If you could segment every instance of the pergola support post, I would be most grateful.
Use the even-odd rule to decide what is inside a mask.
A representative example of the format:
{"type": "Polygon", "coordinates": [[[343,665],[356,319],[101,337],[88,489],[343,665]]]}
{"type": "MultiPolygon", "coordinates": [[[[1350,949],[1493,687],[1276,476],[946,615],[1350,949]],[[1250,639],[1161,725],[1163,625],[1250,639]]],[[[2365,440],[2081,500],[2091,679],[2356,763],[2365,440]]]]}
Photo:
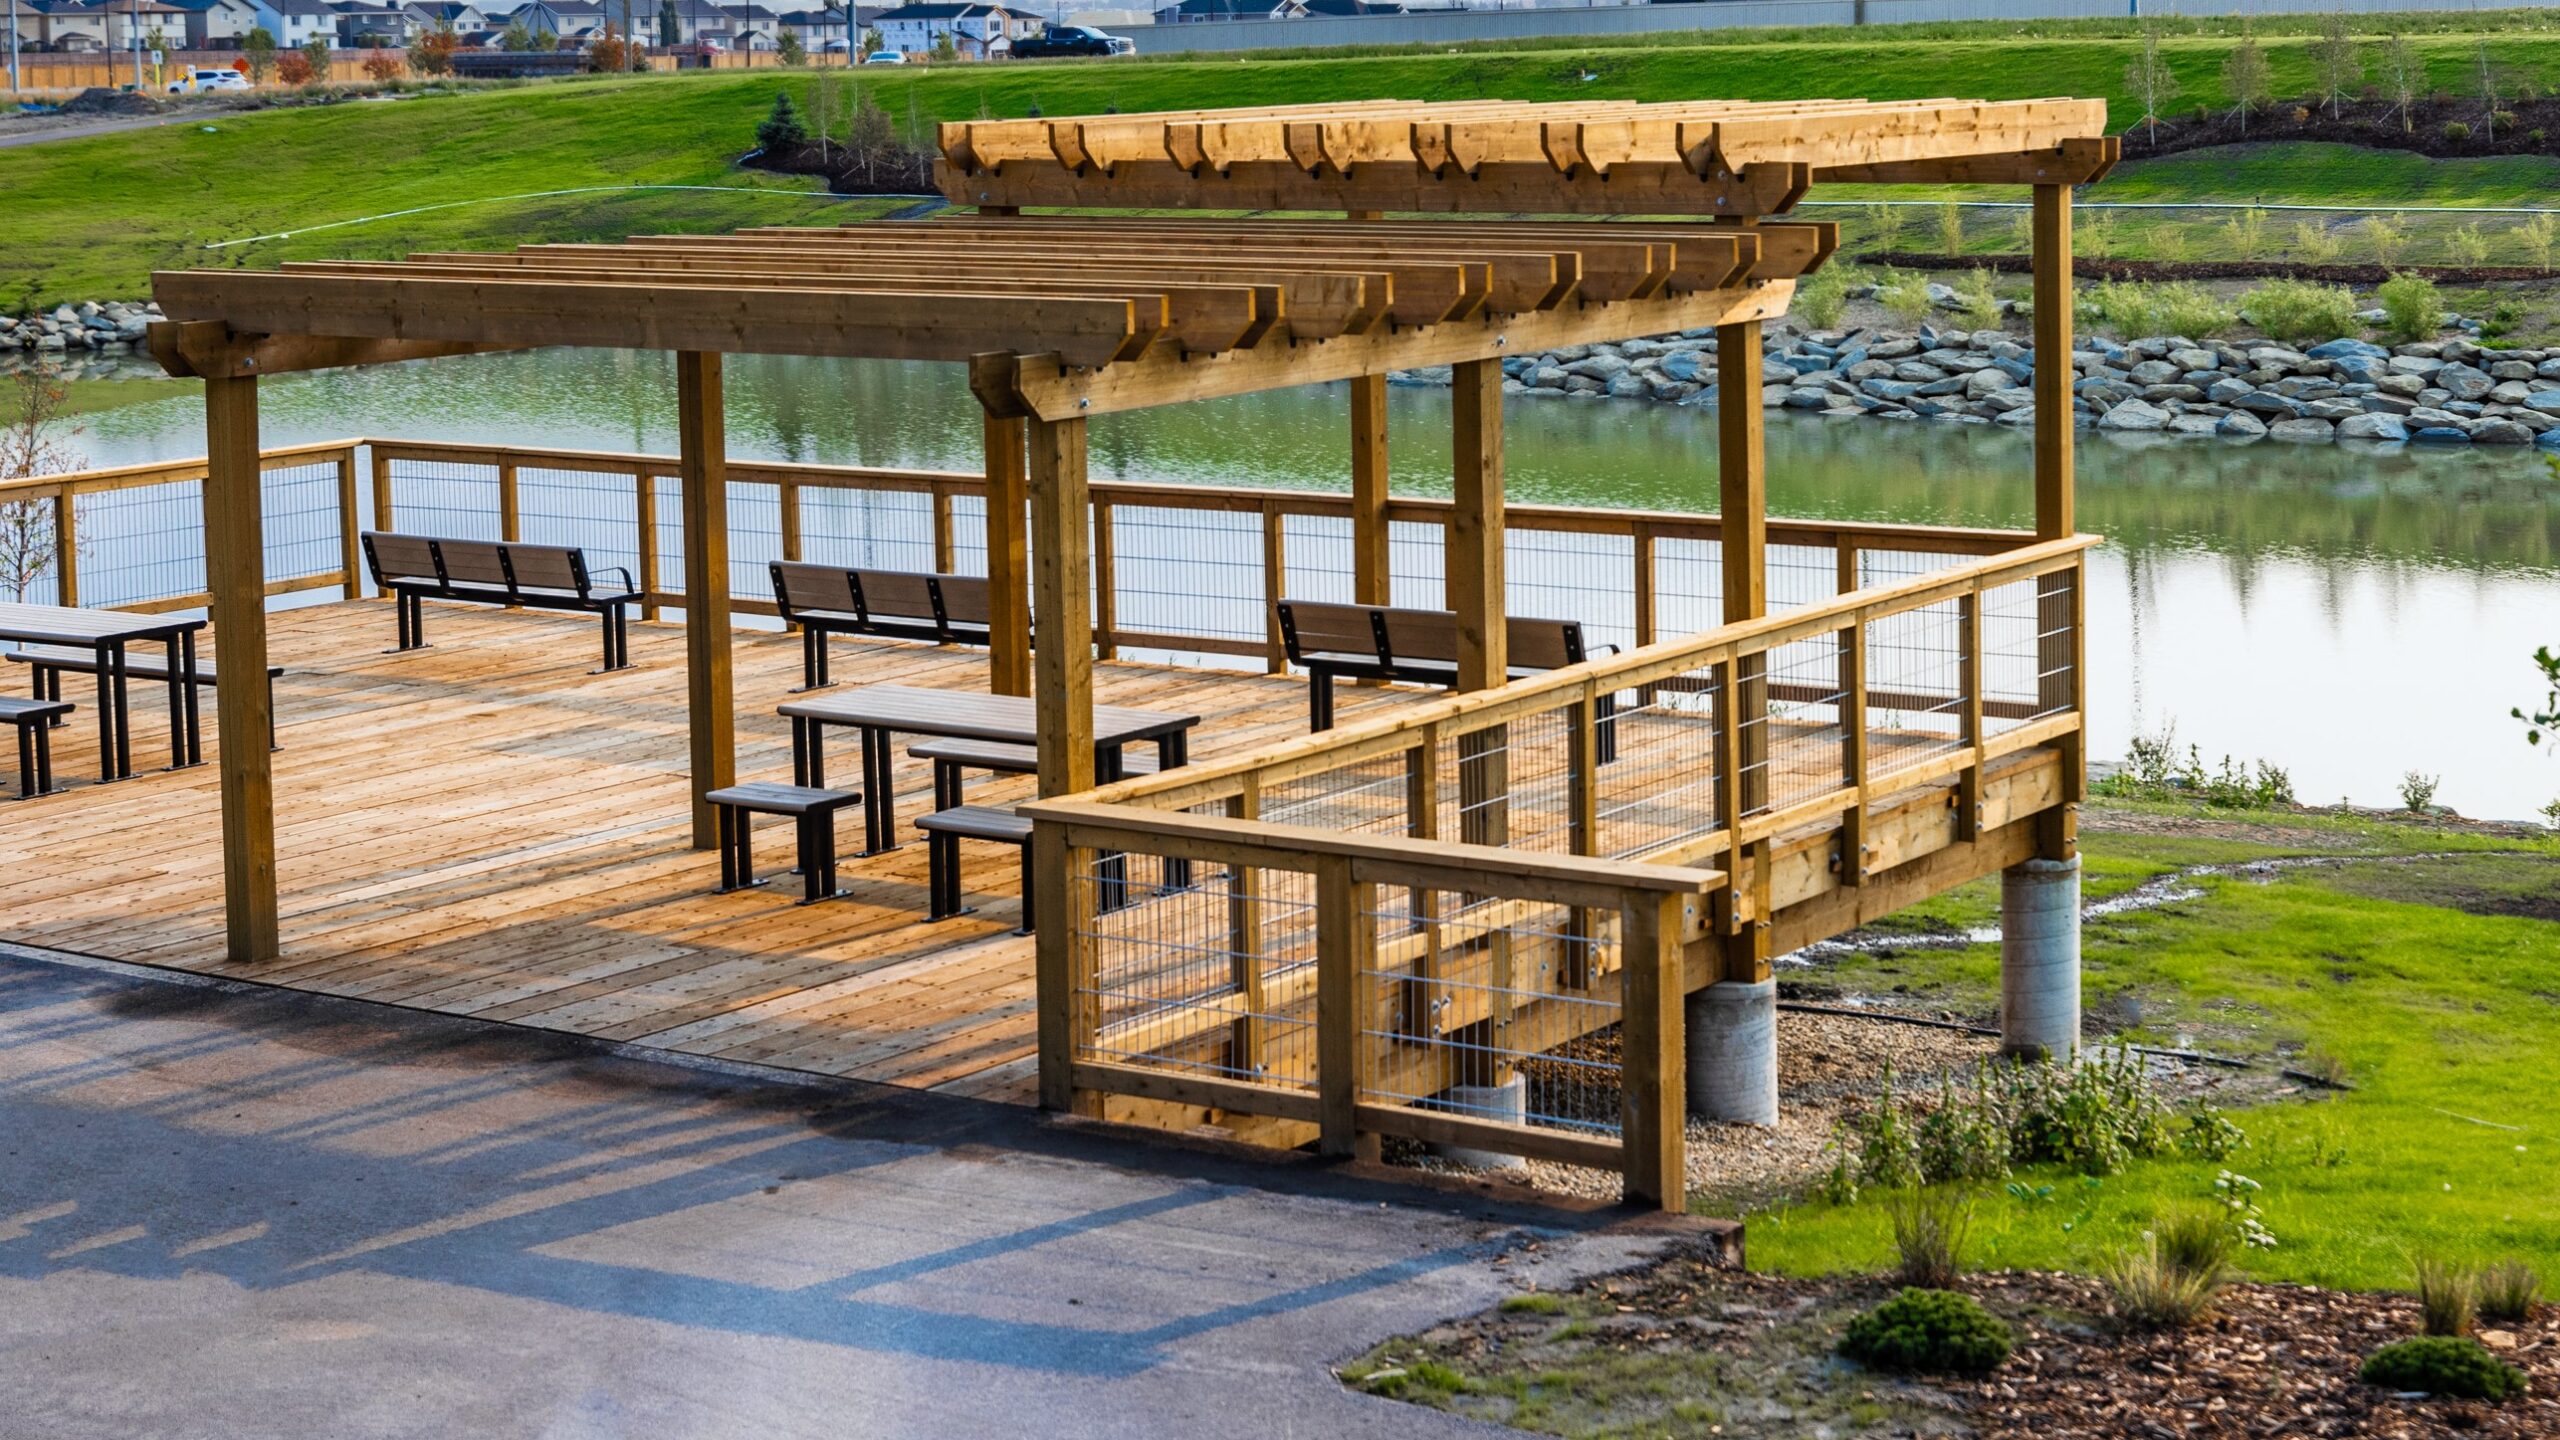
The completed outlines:
{"type": "MultiPolygon", "coordinates": [[[[1058,421],[1030,420],[1028,483],[1031,522],[1033,601],[1041,629],[1034,649],[1039,759],[1039,793],[1043,798],[1075,794],[1094,784],[1090,523],[1085,420],[1073,418],[1058,421]]],[[[1061,893],[1060,886],[1042,883],[1043,899],[1061,893]]]]}
{"type": "Polygon", "coordinates": [[[990,586],[989,689],[993,694],[1023,696],[1031,694],[1032,618],[1025,530],[1025,422],[1020,418],[989,415],[984,419],[986,568],[990,586]]]}
{"type": "MultiPolygon", "coordinates": [[[[2072,241],[2072,188],[2066,184],[2034,186],[2032,249],[2033,280],[2035,533],[2040,541],[2068,537],[2076,532],[2072,241]]],[[[2051,713],[2075,705],[2083,686],[2075,660],[2074,640],[2079,623],[2081,571],[2071,570],[2045,577],[2038,586],[2039,712],[2051,713]]],[[[2050,861],[2076,856],[2076,819],[2085,784],[2084,735],[2076,730],[2060,739],[2064,767],[2062,803],[2044,814],[2039,823],[2039,854],[2050,861]]]]}
{"type": "MultiPolygon", "coordinates": [[[[1730,848],[1724,865],[1729,878],[1714,907],[1714,941],[1721,953],[1720,979],[1686,999],[1686,1091],[1690,1112],[1706,1119],[1773,1125],[1778,1119],[1774,981],[1770,973],[1769,850],[1766,840],[1730,848]]],[[[1754,319],[1717,327],[1717,404],[1722,622],[1729,625],[1767,614],[1766,499],[1762,324],[1754,319]]],[[[1720,822],[1730,829],[1769,803],[1766,656],[1738,656],[1724,671],[1729,718],[1720,724],[1720,822]]]]}
{"type": "MultiPolygon", "coordinates": [[[[1494,359],[1453,365],[1453,501],[1444,566],[1448,607],[1455,613],[1458,638],[1457,689],[1470,692],[1502,686],[1508,677],[1505,559],[1505,484],[1500,364],[1494,359]]],[[[1485,1044],[1463,1048],[1456,1083],[1445,1094],[1463,1112],[1504,1118],[1525,1117],[1526,1093],[1522,1075],[1503,1060],[1501,1025],[1509,1009],[1510,936],[1498,930],[1490,938],[1496,1018],[1478,1023],[1486,1028],[1485,1044]]],[[[1508,727],[1493,726],[1456,737],[1462,842],[1498,846],[1508,843],[1508,727]]],[[[1491,1157],[1461,1150],[1454,1157],[1480,1161],[1491,1157]]]]}
{"type": "Polygon", "coordinates": [[[1387,385],[1383,375],[1362,375],[1350,380],[1353,599],[1356,604],[1382,606],[1393,604],[1389,521],[1387,515],[1390,488],[1387,431],[1387,385]]]}
{"type": "Polygon", "coordinates": [[[266,677],[268,659],[259,409],[256,376],[205,378],[208,471],[202,487],[205,566],[211,618],[222,648],[216,697],[227,955],[234,964],[273,960],[280,952],[271,751],[262,738],[271,734],[271,702],[266,677]]]}
{"type": "Polygon", "coordinates": [[[686,351],[677,354],[682,534],[691,772],[693,848],[708,850],[717,845],[716,819],[705,795],[735,782],[735,739],[722,355],[718,353],[686,351]]]}

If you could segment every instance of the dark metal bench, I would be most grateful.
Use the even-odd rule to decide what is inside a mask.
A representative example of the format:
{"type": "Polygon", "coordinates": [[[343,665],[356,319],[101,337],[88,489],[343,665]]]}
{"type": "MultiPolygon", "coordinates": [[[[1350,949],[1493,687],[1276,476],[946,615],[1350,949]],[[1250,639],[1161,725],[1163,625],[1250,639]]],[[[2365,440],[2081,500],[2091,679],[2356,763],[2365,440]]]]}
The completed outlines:
{"type": "Polygon", "coordinates": [[[395,596],[399,617],[398,651],[423,648],[423,600],[434,599],[598,614],[602,621],[602,673],[628,668],[627,614],[643,598],[624,566],[592,571],[578,547],[363,532],[360,539],[376,587],[395,596]],[[621,590],[599,589],[594,581],[599,573],[621,575],[621,590]]]}
{"type": "MultiPolygon", "coordinates": [[[[7,652],[6,660],[30,665],[35,697],[58,702],[62,699],[62,675],[65,671],[96,675],[99,665],[96,651],[57,646],[29,645],[7,652]]],[[[124,673],[131,679],[165,683],[169,675],[166,659],[145,652],[124,657],[124,673]]],[[[210,689],[216,685],[216,662],[208,657],[195,661],[193,684],[210,689]]],[[[285,673],[283,665],[270,665],[267,672],[270,684],[270,749],[276,748],[272,682],[285,673]]],[[[58,726],[64,722],[58,717],[51,723],[58,726]]]]}
{"type": "MultiPolygon", "coordinates": [[[[1452,611],[1283,600],[1276,605],[1288,661],[1306,670],[1310,678],[1310,729],[1329,730],[1334,722],[1334,686],[1337,678],[1412,682],[1451,686],[1457,684],[1458,616],[1452,611]]],[[[1514,678],[1581,663],[1596,653],[1614,653],[1616,646],[1587,647],[1579,621],[1514,617],[1507,619],[1508,674],[1514,678]]],[[[1614,758],[1614,696],[1602,694],[1597,709],[1599,759],[1603,764],[1614,758]]]]}
{"type": "Polygon", "coordinates": [[[928,835],[930,919],[949,918],[969,911],[963,904],[958,841],[969,838],[1012,844],[1019,848],[1021,860],[1021,921],[1016,934],[1030,934],[1034,927],[1035,915],[1029,845],[1033,822],[1005,808],[956,804],[920,818],[914,823],[928,835]]]}
{"type": "Polygon", "coordinates": [[[751,817],[756,814],[784,815],[795,820],[799,869],[804,879],[804,905],[837,896],[837,855],[834,837],[834,812],[861,799],[859,793],[768,782],[751,782],[711,791],[703,798],[714,808],[722,867],[719,894],[764,883],[754,878],[750,843],[751,817]]]}
{"type": "Polygon", "coordinates": [[[934,643],[986,645],[990,642],[991,603],[989,582],[985,578],[952,574],[866,569],[807,562],[776,561],[769,566],[780,617],[803,630],[805,690],[830,685],[827,644],[830,634],[918,640],[934,643]]]}
{"type": "Polygon", "coordinates": [[[73,704],[57,699],[0,697],[0,721],[12,724],[17,732],[19,775],[19,799],[28,799],[53,792],[49,731],[73,711],[73,704]]]}

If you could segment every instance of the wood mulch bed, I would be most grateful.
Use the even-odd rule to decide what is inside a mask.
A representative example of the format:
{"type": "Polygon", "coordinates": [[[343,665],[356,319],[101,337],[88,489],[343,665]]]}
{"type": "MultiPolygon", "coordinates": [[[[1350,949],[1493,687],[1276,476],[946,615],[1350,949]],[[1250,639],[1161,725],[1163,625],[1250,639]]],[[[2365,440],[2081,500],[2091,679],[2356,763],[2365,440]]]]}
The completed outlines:
{"type": "Polygon", "coordinates": [[[1894,1293],[1892,1282],[1872,1275],[1802,1279],[1736,1272],[1701,1252],[1675,1252],[1640,1269],[1595,1279],[1532,1309],[1518,1302],[1384,1346],[1349,1372],[1444,1366],[1466,1382],[1426,1394],[1353,1380],[1374,1393],[1395,1393],[1488,1420],[1562,1433],[1589,1431],[1775,1439],[1823,1433],[1841,1440],[1910,1436],[2031,1437],[2038,1440],[2187,1440],[2191,1437],[2412,1440],[2455,1436],[2560,1437],[2560,1307],[2544,1305],[2531,1322],[2483,1331],[2495,1353],[2528,1371],[2530,1393],[2503,1405],[2399,1395],[2356,1379],[2362,1360],[2381,1345],[2418,1332],[2417,1303],[2409,1296],[2254,1283],[2231,1286],[2208,1319],[2188,1331],[2128,1332],[2110,1320],[2104,1287],[2087,1277],[2045,1272],[1986,1272],[1958,1283],[2012,1326],[2016,1348],[2001,1368],[1982,1380],[1912,1380],[1870,1373],[1832,1354],[1846,1321],[1894,1293]]]}
{"type": "Polygon", "coordinates": [[[2316,141],[2409,151],[2435,158],[2560,153],[2560,98],[2502,99],[2498,111],[2514,119],[2490,124],[2490,109],[2480,98],[2443,96],[2415,101],[2405,121],[2396,105],[2381,98],[2345,99],[2334,117],[2325,103],[2302,99],[2282,101],[2243,120],[2229,107],[2170,107],[2155,124],[2136,124],[2123,134],[2123,158],[2129,161],[2219,145],[2284,141],[2316,141]],[[2468,127],[2468,136],[2455,140],[2444,133],[2448,123],[2468,127]]]}
{"type": "MultiPolygon", "coordinates": [[[[2246,261],[2163,261],[2082,256],[2073,259],[2074,276],[2094,280],[2252,280],[2288,278],[2334,284],[2376,286],[2396,274],[2416,274],[2447,284],[2524,283],[2551,279],[2554,272],[2522,266],[2455,266],[2412,264],[2392,266],[2350,263],[2298,263],[2274,260],[2246,261]]],[[[1985,269],[1996,273],[2025,274],[2032,271],[2031,256],[1999,254],[1949,256],[1938,252],[1876,251],[1849,256],[1855,263],[1934,271],[1985,269]]]]}

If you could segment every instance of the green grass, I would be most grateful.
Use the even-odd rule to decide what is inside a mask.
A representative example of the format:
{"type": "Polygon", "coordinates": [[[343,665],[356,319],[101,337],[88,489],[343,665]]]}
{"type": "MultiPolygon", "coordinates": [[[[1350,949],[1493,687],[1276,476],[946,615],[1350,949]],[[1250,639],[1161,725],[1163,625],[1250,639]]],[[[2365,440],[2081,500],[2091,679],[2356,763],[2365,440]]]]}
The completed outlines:
{"type": "MultiPolygon", "coordinates": [[[[2253,1143],[2228,1166],[2264,1183],[2267,1222],[2283,1243],[2247,1259],[2253,1277],[2368,1288],[2405,1287],[2413,1250],[2478,1261],[2519,1254],[2550,1274],[2560,1261],[2560,1099],[2549,1082],[2550,1037],[2560,1022],[2560,923],[2526,916],[2560,887],[2560,844],[2428,831],[2373,821],[2283,818],[2281,832],[2249,839],[2092,835],[2086,845],[2089,894],[2109,894],[2188,865],[2310,854],[2359,857],[2337,867],[2198,879],[2200,899],[2090,922],[2084,936],[2088,1003],[2101,1014],[2141,1017],[2127,1036],[2268,1060],[2319,1051],[2342,1059],[2356,1089],[2314,1101],[2279,1101],[2238,1114],[2253,1143]]],[[[1970,1259],[1976,1266],[2090,1268],[2106,1250],[2132,1243],[2160,1209],[2209,1199],[2215,1164],[2161,1159],[2097,1181],[2060,1173],[2021,1176],[2029,1197],[1993,1191],[1978,1205],[1970,1259]]],[[[1801,1273],[1883,1269],[1890,1261],[1889,1231],[1880,1207],[1778,1206],[1749,1219],[1754,1265],[1801,1273]]],[[[1854,990],[1906,986],[1913,1004],[1981,1011],[1997,993],[1997,951],[1979,946],[1958,952],[1858,956],[1838,976],[1854,990]]],[[[1905,925],[1981,923],[1997,895],[1975,885],[1900,916],[1905,925]]]]}
{"type": "MultiPolygon", "coordinates": [[[[0,307],[141,292],[150,269],[184,265],[271,265],[289,258],[393,256],[411,250],[858,218],[878,207],[827,200],[802,183],[733,169],[777,87],[793,87],[805,102],[811,76],[767,71],[585,80],[270,111],[0,151],[0,181],[12,240],[0,265],[0,307]],[[484,203],[214,252],[204,244],[407,209],[590,185],[731,185],[754,193],[653,192],[484,203]]],[[[1046,114],[1375,98],[1747,98],[2091,95],[2110,99],[2118,126],[2135,118],[2122,95],[2135,29],[2112,21],[1702,33],[1476,46],[953,67],[859,77],[900,124],[918,132],[935,120],[1046,114]]],[[[2130,170],[2115,195],[2186,193],[2181,186],[2239,198],[2501,200],[2548,185],[2555,161],[2432,162],[2266,146],[2237,181],[2211,157],[2181,157],[2130,170]]],[[[2437,85],[2459,92],[2479,35],[2489,36],[2492,59],[2518,80],[2560,84],[2560,29],[2547,11],[2409,17],[2437,85]]],[[[2169,58],[2182,79],[2181,104],[2220,103],[2217,71],[2236,31],[2226,23],[2170,22],[2169,58]]],[[[2262,21],[2279,93],[2307,91],[2311,74],[2291,21],[2262,21]]]]}

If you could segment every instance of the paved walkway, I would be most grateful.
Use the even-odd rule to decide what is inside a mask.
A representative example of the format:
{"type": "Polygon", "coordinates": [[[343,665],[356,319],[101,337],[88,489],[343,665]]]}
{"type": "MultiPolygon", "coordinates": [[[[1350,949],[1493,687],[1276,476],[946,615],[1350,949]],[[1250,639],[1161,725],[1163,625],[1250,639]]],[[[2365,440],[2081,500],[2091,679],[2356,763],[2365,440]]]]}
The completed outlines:
{"type": "Polygon", "coordinates": [[[1010,1107],[877,1087],[801,1084],[618,1055],[587,1040],[216,982],[170,980],[6,950],[0,962],[0,1350],[11,1415],[45,1417],[46,1436],[794,1436],[1451,1435],[1508,1433],[1341,1391],[1324,1367],[1384,1337],[1488,1304],[1527,1277],[1551,1285],[1642,1252],[1646,1236],[1346,1169],[1130,1142],[1010,1107]]]}

